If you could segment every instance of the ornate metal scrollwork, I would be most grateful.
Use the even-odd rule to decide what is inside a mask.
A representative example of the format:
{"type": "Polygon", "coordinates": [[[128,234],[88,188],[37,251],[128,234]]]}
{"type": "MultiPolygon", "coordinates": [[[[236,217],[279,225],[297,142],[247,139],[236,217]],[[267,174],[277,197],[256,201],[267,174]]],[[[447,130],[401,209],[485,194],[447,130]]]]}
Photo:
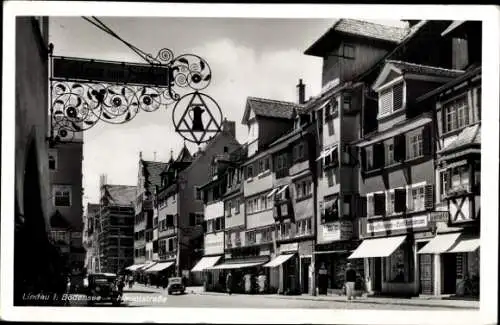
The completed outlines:
{"type": "MultiPolygon", "coordinates": [[[[141,111],[152,112],[175,103],[178,104],[188,93],[198,93],[210,84],[212,77],[211,70],[207,62],[199,56],[191,54],[183,54],[175,58],[172,51],[166,48],[159,51],[155,58],[149,54],[147,58],[152,67],[160,67],[165,68],[166,85],[154,85],[150,82],[139,82],[117,78],[116,82],[85,79],[80,76],[54,76],[51,68],[51,100],[52,134],[55,141],[72,140],[76,132],[80,132],[90,129],[100,121],[112,124],[121,124],[130,121],[141,111]]],[[[85,75],[85,68],[91,67],[94,61],[78,59],[79,67],[78,73],[85,75]]],[[[122,64],[128,76],[133,76],[134,72],[129,68],[135,65],[122,64]]],[[[200,143],[209,141],[194,137],[193,142],[200,143]]],[[[61,60],[68,60],[68,58],[61,58],[61,60]]],[[[214,124],[220,125],[220,121],[214,124]]]]}

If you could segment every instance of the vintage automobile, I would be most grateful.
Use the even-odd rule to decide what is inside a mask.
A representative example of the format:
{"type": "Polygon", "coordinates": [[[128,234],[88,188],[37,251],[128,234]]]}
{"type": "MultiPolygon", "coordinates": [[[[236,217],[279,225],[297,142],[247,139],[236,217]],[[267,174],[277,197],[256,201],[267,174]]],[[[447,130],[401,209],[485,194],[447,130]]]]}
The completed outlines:
{"type": "Polygon", "coordinates": [[[84,281],[84,285],[86,289],[87,299],[87,305],[93,305],[96,303],[103,303],[110,302],[116,306],[121,304],[122,300],[122,293],[117,284],[118,278],[116,274],[112,273],[96,273],[92,274],[89,274],[84,281]]]}
{"type": "Polygon", "coordinates": [[[183,281],[181,277],[171,277],[173,278],[169,278],[168,282],[167,291],[169,295],[170,295],[175,292],[177,292],[183,294],[184,294],[185,290],[185,287],[183,281]]]}

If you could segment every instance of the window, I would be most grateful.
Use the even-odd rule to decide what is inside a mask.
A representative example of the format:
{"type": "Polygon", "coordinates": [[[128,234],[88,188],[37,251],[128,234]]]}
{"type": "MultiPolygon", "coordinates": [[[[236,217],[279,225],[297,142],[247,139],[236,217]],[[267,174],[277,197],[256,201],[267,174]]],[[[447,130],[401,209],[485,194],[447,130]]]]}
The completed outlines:
{"type": "Polygon", "coordinates": [[[260,204],[261,210],[266,210],[267,208],[267,197],[264,195],[265,196],[261,196],[260,200],[260,204]]]}
{"type": "Polygon", "coordinates": [[[295,145],[293,149],[293,153],[294,161],[297,161],[303,159],[305,155],[304,148],[304,144],[302,143],[295,145]]]}
{"type": "Polygon", "coordinates": [[[395,163],[394,156],[394,145],[392,142],[384,144],[386,145],[385,154],[386,152],[385,163],[388,167],[389,166],[395,163]]]}
{"type": "Polygon", "coordinates": [[[270,163],[271,159],[272,158],[269,157],[265,158],[264,162],[264,166],[265,170],[269,170],[270,168],[270,163]]]}
{"type": "Polygon", "coordinates": [[[338,170],[334,168],[333,168],[325,171],[326,177],[327,177],[328,187],[333,187],[336,183],[337,185],[337,172],[338,170]]]}
{"type": "Polygon", "coordinates": [[[248,214],[249,212],[249,214],[254,212],[253,201],[254,200],[248,200],[246,206],[246,210],[248,214]]]}
{"type": "Polygon", "coordinates": [[[467,165],[463,165],[461,166],[455,167],[451,169],[451,189],[455,190],[468,189],[470,181],[470,177],[469,166],[467,165]]]}
{"type": "Polygon", "coordinates": [[[246,243],[250,245],[256,243],[256,232],[254,231],[249,231],[245,233],[246,239],[246,243]]]}
{"type": "Polygon", "coordinates": [[[355,50],[353,46],[345,44],[342,49],[342,55],[344,58],[348,58],[353,59],[355,56],[355,50]]]}
{"type": "Polygon", "coordinates": [[[477,112],[477,116],[479,122],[481,119],[481,88],[480,86],[477,90],[477,107],[476,105],[477,112]]]}
{"type": "Polygon", "coordinates": [[[413,159],[419,157],[423,155],[423,137],[421,131],[420,133],[412,135],[410,135],[406,138],[408,139],[408,144],[407,159],[413,159]]]}
{"type": "Polygon", "coordinates": [[[403,108],[403,83],[400,83],[390,88],[384,90],[380,92],[379,97],[379,117],[387,116],[403,108]]]}
{"type": "Polygon", "coordinates": [[[200,188],[195,186],[194,188],[195,194],[195,200],[200,200],[204,199],[202,197],[202,191],[199,189],[200,188]]]}
{"type": "Polygon", "coordinates": [[[351,96],[349,95],[344,95],[343,98],[343,110],[346,111],[350,111],[351,109],[351,96]]]}
{"type": "Polygon", "coordinates": [[[54,206],[59,207],[70,207],[71,205],[71,186],[65,186],[55,185],[53,189],[54,205],[54,206]]]}
{"type": "Polygon", "coordinates": [[[371,170],[374,168],[373,151],[373,147],[367,147],[363,150],[365,150],[365,166],[366,170],[371,170]]]}
{"type": "Polygon", "coordinates": [[[264,172],[265,168],[264,170],[264,161],[262,158],[259,162],[259,173],[260,173],[264,172]]]}
{"type": "Polygon", "coordinates": [[[367,217],[370,218],[374,216],[374,198],[373,194],[367,194],[367,217]]]}
{"type": "Polygon", "coordinates": [[[54,149],[50,149],[48,154],[49,158],[49,170],[56,170],[57,168],[57,150],[54,149]]]}
{"type": "Polygon", "coordinates": [[[290,223],[284,223],[279,225],[279,235],[280,239],[286,239],[290,237],[291,225],[290,223]]]}
{"type": "Polygon", "coordinates": [[[253,165],[252,167],[251,165],[247,167],[247,178],[252,178],[253,176],[253,165]]]}
{"type": "Polygon", "coordinates": [[[207,231],[205,232],[209,233],[214,231],[214,221],[212,218],[211,220],[207,220],[206,225],[207,231]]]}
{"type": "Polygon", "coordinates": [[[387,215],[390,215],[394,213],[395,209],[394,210],[395,204],[395,194],[394,190],[389,190],[391,191],[387,191],[386,196],[386,207],[387,215]]]}
{"type": "Polygon", "coordinates": [[[412,282],[413,278],[412,274],[414,273],[413,268],[413,260],[412,251],[405,242],[394,251],[395,252],[385,259],[386,266],[385,268],[384,280],[388,282],[399,283],[412,282]]]}
{"type": "Polygon", "coordinates": [[[420,211],[425,209],[425,186],[420,186],[416,187],[410,187],[408,193],[409,193],[408,204],[408,209],[412,211],[420,211]]]}
{"type": "Polygon", "coordinates": [[[226,205],[226,215],[227,217],[231,217],[232,211],[232,201],[228,201],[226,205]]]}
{"type": "Polygon", "coordinates": [[[312,218],[306,218],[308,219],[304,219],[297,221],[297,234],[300,236],[310,235],[312,232],[311,233],[312,227],[312,218]]]}
{"type": "Polygon", "coordinates": [[[240,212],[240,199],[236,199],[235,204],[235,214],[239,214],[240,212]]]}
{"type": "Polygon", "coordinates": [[[445,104],[443,109],[444,114],[443,125],[444,133],[450,132],[461,128],[467,126],[469,123],[469,108],[467,100],[467,95],[464,95],[452,101],[445,104]]]}

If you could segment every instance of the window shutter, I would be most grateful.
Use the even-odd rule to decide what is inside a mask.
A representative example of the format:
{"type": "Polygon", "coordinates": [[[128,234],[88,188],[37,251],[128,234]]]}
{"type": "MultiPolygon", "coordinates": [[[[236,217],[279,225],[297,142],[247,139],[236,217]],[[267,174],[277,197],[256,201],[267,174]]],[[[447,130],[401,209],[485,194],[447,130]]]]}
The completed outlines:
{"type": "Polygon", "coordinates": [[[404,161],[406,154],[406,137],[404,133],[403,134],[399,134],[394,137],[394,160],[398,162],[404,161]]]}
{"type": "Polygon", "coordinates": [[[430,156],[432,153],[432,143],[433,139],[431,131],[431,126],[432,125],[428,124],[423,128],[422,134],[423,148],[423,154],[426,156],[430,156]]]}
{"type": "Polygon", "coordinates": [[[379,96],[379,105],[380,103],[379,114],[381,115],[385,115],[390,113],[391,112],[392,100],[392,89],[389,89],[382,91],[379,96]]]}
{"type": "Polygon", "coordinates": [[[365,196],[359,196],[358,198],[358,202],[357,206],[358,210],[357,213],[359,218],[362,218],[367,216],[367,197],[365,196]]]}
{"type": "Polygon", "coordinates": [[[400,213],[405,211],[406,209],[406,190],[404,189],[395,189],[394,192],[394,202],[395,200],[394,206],[395,204],[394,210],[396,213],[400,213]]]}
{"type": "Polygon", "coordinates": [[[366,157],[366,149],[367,148],[364,147],[360,148],[360,154],[361,164],[362,170],[366,171],[367,170],[366,157]]]}
{"type": "Polygon", "coordinates": [[[403,83],[398,83],[400,84],[395,85],[393,89],[393,111],[395,111],[401,109],[403,106],[403,83]]]}
{"type": "Polygon", "coordinates": [[[385,194],[383,193],[378,193],[374,194],[374,213],[376,216],[385,215],[385,210],[386,212],[385,205],[385,194]]]}
{"type": "Polygon", "coordinates": [[[424,203],[425,209],[433,209],[434,207],[434,185],[432,184],[430,184],[425,186],[425,191],[424,196],[425,194],[424,201],[425,199],[424,203]]]}
{"type": "Polygon", "coordinates": [[[384,162],[385,148],[384,143],[377,143],[373,145],[374,164],[374,168],[380,168],[384,166],[384,162]]]}

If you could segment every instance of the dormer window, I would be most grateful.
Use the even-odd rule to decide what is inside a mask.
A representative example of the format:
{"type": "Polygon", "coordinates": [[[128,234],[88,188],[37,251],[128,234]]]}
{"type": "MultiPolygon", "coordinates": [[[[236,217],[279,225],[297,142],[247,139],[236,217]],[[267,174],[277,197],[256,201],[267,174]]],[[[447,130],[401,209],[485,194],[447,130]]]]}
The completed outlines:
{"type": "Polygon", "coordinates": [[[382,90],[379,94],[379,118],[387,116],[400,110],[403,108],[403,92],[404,86],[403,81],[389,88],[382,90]]]}

